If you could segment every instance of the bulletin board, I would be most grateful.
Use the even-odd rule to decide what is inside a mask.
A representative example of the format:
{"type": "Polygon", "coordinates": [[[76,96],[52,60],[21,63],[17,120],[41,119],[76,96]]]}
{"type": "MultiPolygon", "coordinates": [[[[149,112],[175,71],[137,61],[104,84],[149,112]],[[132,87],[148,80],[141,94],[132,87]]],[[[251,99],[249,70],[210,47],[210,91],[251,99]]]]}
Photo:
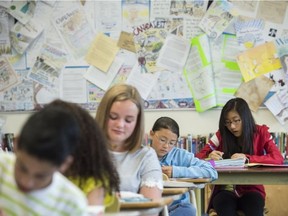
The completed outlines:
{"type": "Polygon", "coordinates": [[[212,108],[222,106],[232,97],[248,95],[239,88],[245,84],[242,89],[255,89],[255,85],[269,86],[269,89],[256,88],[258,97],[249,99],[260,102],[255,105],[255,112],[270,97],[277,92],[285,90],[287,78],[285,69],[278,56],[283,56],[287,52],[276,46],[277,57],[272,68],[260,74],[268,78],[261,77],[257,74],[245,80],[243,74],[244,69],[237,62],[245,61],[246,53],[264,43],[285,38],[288,34],[287,1],[277,3],[254,1],[220,1],[215,5],[213,1],[201,0],[174,1],[170,0],[153,0],[77,1],[39,0],[37,1],[0,2],[0,108],[1,112],[21,112],[37,110],[54,99],[58,98],[79,104],[90,111],[95,111],[105,91],[111,86],[118,83],[127,83],[136,86],[144,100],[145,110],[176,109],[191,109],[202,112],[212,108]],[[250,25],[249,34],[244,34],[247,29],[250,25]],[[268,14],[277,14],[277,18],[268,14]],[[266,13],[268,7],[270,12],[266,13]],[[252,23],[244,22],[248,20],[252,23]]]}

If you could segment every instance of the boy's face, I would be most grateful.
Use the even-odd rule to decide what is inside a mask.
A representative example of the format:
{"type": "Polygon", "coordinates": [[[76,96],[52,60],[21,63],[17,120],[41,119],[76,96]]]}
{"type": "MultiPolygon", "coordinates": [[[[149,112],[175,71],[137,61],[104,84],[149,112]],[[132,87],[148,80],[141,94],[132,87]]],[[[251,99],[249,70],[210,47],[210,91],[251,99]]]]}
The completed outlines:
{"type": "Polygon", "coordinates": [[[44,160],[41,160],[30,155],[23,151],[19,150],[15,152],[16,156],[15,171],[15,180],[18,187],[22,192],[27,193],[32,191],[41,189],[46,187],[52,182],[52,178],[55,171],[58,171],[58,167],[44,160]]]}
{"type": "Polygon", "coordinates": [[[177,135],[168,129],[161,129],[158,131],[154,131],[156,132],[150,131],[150,133],[152,140],[152,146],[155,150],[157,154],[158,158],[161,158],[171,151],[176,144],[177,142],[177,135]]]}

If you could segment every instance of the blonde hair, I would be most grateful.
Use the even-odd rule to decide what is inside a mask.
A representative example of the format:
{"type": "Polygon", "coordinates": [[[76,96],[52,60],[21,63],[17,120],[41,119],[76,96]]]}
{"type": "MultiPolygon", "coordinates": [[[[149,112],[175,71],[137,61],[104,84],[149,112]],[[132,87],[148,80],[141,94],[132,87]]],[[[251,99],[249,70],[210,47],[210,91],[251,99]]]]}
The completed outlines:
{"type": "Polygon", "coordinates": [[[107,130],[107,126],[108,120],[110,113],[111,108],[114,102],[130,100],[136,105],[139,111],[137,118],[137,122],[134,130],[131,136],[127,139],[125,144],[127,149],[133,151],[139,149],[142,143],[143,138],[144,134],[144,109],[143,100],[140,95],[137,89],[133,86],[126,84],[117,84],[108,89],[104,95],[97,109],[96,116],[96,120],[105,133],[108,138],[107,130]]]}

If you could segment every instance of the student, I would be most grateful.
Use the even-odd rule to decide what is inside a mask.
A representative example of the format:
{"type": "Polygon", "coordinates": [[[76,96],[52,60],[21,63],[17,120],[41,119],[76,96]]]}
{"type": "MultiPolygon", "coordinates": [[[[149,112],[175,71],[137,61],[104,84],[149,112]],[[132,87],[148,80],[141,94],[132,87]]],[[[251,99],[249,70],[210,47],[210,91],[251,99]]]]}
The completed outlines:
{"type": "MultiPolygon", "coordinates": [[[[221,112],[219,123],[219,130],[211,138],[201,151],[197,155],[197,157],[202,158],[208,157],[215,160],[222,158],[226,159],[231,158],[245,158],[247,162],[256,163],[260,163],[283,164],[284,160],[281,154],[268,130],[269,128],[265,125],[257,125],[254,120],[252,114],[246,101],[241,98],[233,98],[226,103],[221,112]]],[[[236,210],[241,210],[247,216],[262,216],[263,214],[265,203],[265,191],[263,185],[223,185],[221,186],[215,186],[215,187],[212,193],[208,210],[213,207],[219,216],[228,216],[237,215],[236,210]]]]}
{"type": "MultiPolygon", "coordinates": [[[[183,177],[192,178],[210,178],[213,180],[217,179],[218,175],[217,172],[209,162],[196,158],[193,153],[191,153],[186,150],[176,147],[177,141],[179,137],[179,127],[176,121],[169,117],[159,117],[155,122],[150,133],[152,141],[151,145],[155,150],[157,154],[159,160],[162,167],[162,172],[166,174],[169,177],[179,178],[183,177]]],[[[187,192],[181,196],[181,198],[173,202],[168,208],[170,216],[179,216],[177,215],[186,216],[196,216],[196,208],[190,201],[189,193],[187,192]]]]}
{"type": "Polygon", "coordinates": [[[106,91],[97,109],[96,120],[104,131],[108,140],[108,147],[114,159],[115,165],[120,176],[120,191],[127,191],[141,194],[148,198],[155,199],[160,198],[162,194],[163,185],[161,168],[154,150],[149,147],[142,147],[142,143],[144,132],[144,112],[143,101],[139,93],[136,88],[130,85],[123,84],[115,85],[106,91]]]}
{"type": "Polygon", "coordinates": [[[65,174],[71,180],[78,186],[80,187],[87,196],[89,205],[103,205],[108,208],[114,202],[115,192],[119,192],[119,179],[117,171],[112,162],[107,146],[107,141],[102,131],[102,130],[89,113],[76,104],[65,102],[60,100],[56,100],[49,105],[51,106],[60,107],[67,110],[75,115],[77,121],[80,126],[81,133],[81,137],[80,141],[76,147],[76,151],[73,155],[74,161],[65,174]]]}
{"type": "Polygon", "coordinates": [[[87,205],[87,201],[84,194],[71,182],[63,176],[60,172],[65,172],[73,160],[72,154],[80,138],[80,129],[74,115],[61,108],[46,107],[41,110],[31,115],[23,127],[18,138],[14,149],[14,153],[0,152],[0,207],[2,215],[8,216],[13,215],[50,215],[57,216],[86,215],[87,205]]]}

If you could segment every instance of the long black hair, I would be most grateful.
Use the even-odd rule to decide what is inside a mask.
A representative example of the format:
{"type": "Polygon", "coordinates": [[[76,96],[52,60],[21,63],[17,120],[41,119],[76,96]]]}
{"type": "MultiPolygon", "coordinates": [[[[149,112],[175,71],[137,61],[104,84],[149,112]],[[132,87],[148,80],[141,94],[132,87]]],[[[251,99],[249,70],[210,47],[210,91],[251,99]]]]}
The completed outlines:
{"type": "Polygon", "coordinates": [[[250,109],[247,103],[244,99],[240,98],[233,98],[228,101],[224,106],[221,112],[219,123],[219,130],[223,140],[223,150],[225,158],[230,158],[232,154],[236,153],[253,154],[254,151],[253,146],[253,138],[256,131],[256,124],[250,109]],[[242,133],[240,137],[235,137],[228,129],[225,125],[226,119],[227,119],[227,115],[230,111],[234,111],[238,113],[241,119],[242,127],[242,133]]]}

